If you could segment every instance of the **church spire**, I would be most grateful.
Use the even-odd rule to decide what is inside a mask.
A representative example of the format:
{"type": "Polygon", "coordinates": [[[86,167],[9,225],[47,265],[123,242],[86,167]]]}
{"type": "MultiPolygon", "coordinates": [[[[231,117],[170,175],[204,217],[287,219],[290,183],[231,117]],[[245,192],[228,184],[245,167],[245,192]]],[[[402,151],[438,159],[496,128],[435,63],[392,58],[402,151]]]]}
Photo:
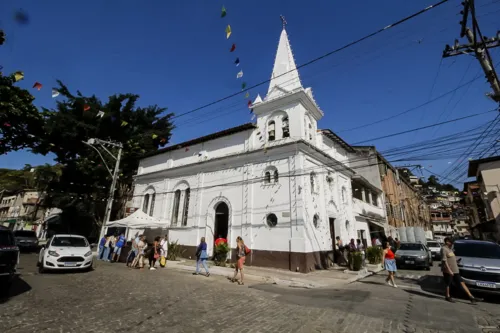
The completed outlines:
{"type": "Polygon", "coordinates": [[[281,33],[277,51],[270,83],[267,95],[268,98],[275,87],[276,87],[283,91],[291,91],[299,88],[303,88],[299,76],[294,59],[287,33],[285,27],[287,23],[284,16],[280,15],[283,28],[281,33]]]}

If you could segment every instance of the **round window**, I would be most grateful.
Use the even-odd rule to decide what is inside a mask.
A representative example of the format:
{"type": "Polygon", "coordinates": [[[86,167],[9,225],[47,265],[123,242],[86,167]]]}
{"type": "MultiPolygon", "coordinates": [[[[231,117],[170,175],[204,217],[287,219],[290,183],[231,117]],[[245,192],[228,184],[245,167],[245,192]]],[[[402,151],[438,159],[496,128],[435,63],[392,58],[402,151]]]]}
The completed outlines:
{"type": "Polygon", "coordinates": [[[274,214],[269,214],[267,217],[266,221],[268,226],[271,227],[275,227],[277,224],[278,220],[276,215],[274,214]]]}
{"type": "Polygon", "coordinates": [[[314,227],[318,228],[319,226],[319,217],[316,213],[313,218],[313,223],[314,227]]]}

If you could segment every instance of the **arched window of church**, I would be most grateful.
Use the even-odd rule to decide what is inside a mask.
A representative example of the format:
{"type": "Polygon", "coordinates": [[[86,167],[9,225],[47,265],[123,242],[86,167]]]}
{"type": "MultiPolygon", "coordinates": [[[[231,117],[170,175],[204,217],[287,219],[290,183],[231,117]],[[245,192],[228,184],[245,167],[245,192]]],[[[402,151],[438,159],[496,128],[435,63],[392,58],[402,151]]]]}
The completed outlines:
{"type": "Polygon", "coordinates": [[[309,140],[312,140],[312,126],[309,122],[309,140]]]}
{"type": "Polygon", "coordinates": [[[149,204],[149,199],[150,195],[148,194],[147,193],[144,197],[143,206],[143,212],[147,214],[149,212],[147,212],[149,204]]]}
{"type": "Polygon", "coordinates": [[[190,188],[187,188],[185,191],[184,205],[183,210],[182,224],[183,226],[187,226],[188,214],[189,205],[190,195],[190,188]]]}
{"type": "Polygon", "coordinates": [[[275,170],[274,173],[274,182],[277,183],[278,183],[279,178],[279,174],[277,170],[275,170]]]}
{"type": "Polygon", "coordinates": [[[155,203],[155,193],[153,193],[151,197],[151,203],[149,211],[149,215],[152,216],[153,216],[155,203]]]}
{"type": "Polygon", "coordinates": [[[267,172],[265,172],[264,182],[267,184],[271,183],[271,174],[268,170],[267,172]]]}
{"type": "Polygon", "coordinates": [[[271,120],[268,124],[268,137],[269,141],[274,141],[275,139],[275,122],[271,120]]]}
{"type": "Polygon", "coordinates": [[[282,126],[283,138],[285,138],[290,137],[289,126],[289,120],[288,116],[284,116],[282,120],[282,126]]]}
{"type": "Polygon", "coordinates": [[[174,200],[172,214],[172,220],[171,224],[174,226],[177,225],[179,209],[180,200],[181,192],[180,190],[176,190],[174,194],[174,200]]]}

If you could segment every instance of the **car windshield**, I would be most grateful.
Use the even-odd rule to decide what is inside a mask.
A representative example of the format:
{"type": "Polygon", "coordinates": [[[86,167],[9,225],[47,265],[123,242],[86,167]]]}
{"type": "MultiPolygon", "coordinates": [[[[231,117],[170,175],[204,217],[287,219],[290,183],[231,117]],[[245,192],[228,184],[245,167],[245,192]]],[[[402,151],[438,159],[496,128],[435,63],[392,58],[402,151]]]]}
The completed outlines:
{"type": "Polygon", "coordinates": [[[15,244],[15,242],[10,231],[4,230],[0,230],[0,247],[3,246],[14,246],[15,244]]]}
{"type": "Polygon", "coordinates": [[[37,234],[33,231],[23,230],[17,230],[19,231],[14,231],[14,236],[17,237],[22,237],[37,238],[36,235],[37,234]]]}
{"type": "Polygon", "coordinates": [[[456,256],[465,257],[485,258],[496,259],[500,259],[500,246],[492,243],[454,243],[454,251],[456,256]]]}
{"type": "Polygon", "coordinates": [[[439,244],[440,243],[434,242],[427,242],[427,246],[430,247],[440,247],[439,244]]]}
{"type": "Polygon", "coordinates": [[[71,237],[67,236],[69,237],[55,237],[52,242],[52,246],[73,247],[85,247],[89,246],[87,241],[83,238],[77,237],[71,237]]]}
{"type": "Polygon", "coordinates": [[[421,244],[407,243],[408,244],[403,243],[402,245],[401,243],[399,250],[408,251],[421,251],[423,250],[423,246],[421,244]]]}

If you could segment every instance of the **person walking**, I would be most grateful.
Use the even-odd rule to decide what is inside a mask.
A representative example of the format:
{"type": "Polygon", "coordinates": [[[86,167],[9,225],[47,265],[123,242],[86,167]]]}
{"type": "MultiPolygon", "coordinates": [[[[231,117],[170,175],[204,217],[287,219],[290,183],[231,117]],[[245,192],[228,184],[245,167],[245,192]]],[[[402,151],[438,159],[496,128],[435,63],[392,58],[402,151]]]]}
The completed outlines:
{"type": "Polygon", "coordinates": [[[152,248],[149,250],[148,255],[150,270],[156,270],[155,265],[160,256],[160,237],[158,236],[154,239],[152,248]]]}
{"type": "Polygon", "coordinates": [[[481,300],[473,296],[459,274],[459,270],[457,260],[455,255],[452,249],[453,241],[449,236],[444,239],[445,246],[441,247],[442,271],[446,287],[445,292],[446,293],[445,297],[448,302],[454,302],[450,295],[450,286],[454,283],[456,287],[461,287],[469,298],[471,303],[474,304],[481,300]]]}
{"type": "Polygon", "coordinates": [[[136,237],[132,240],[131,247],[126,260],[126,264],[128,267],[132,267],[132,265],[131,265],[134,259],[137,257],[138,253],[138,244],[142,235],[137,235],[136,233],[136,237]]]}
{"type": "Polygon", "coordinates": [[[161,267],[165,267],[166,265],[168,253],[168,235],[165,235],[163,239],[161,240],[160,245],[160,255],[161,253],[160,261],[160,265],[161,267]]]}
{"type": "Polygon", "coordinates": [[[140,238],[138,244],[137,242],[138,251],[137,255],[131,265],[132,268],[134,268],[138,265],[140,269],[143,269],[145,253],[147,246],[146,238],[143,234],[140,238]]]}
{"type": "Polygon", "coordinates": [[[249,251],[244,243],[243,239],[239,236],[237,238],[237,261],[233,278],[232,277],[231,282],[236,282],[236,278],[238,273],[239,272],[241,276],[241,280],[237,283],[240,285],[244,285],[244,271],[243,271],[246,258],[246,256],[249,252],[249,251]]]}
{"type": "Polygon", "coordinates": [[[383,256],[384,258],[384,265],[383,265],[388,273],[388,277],[385,279],[386,283],[396,288],[398,287],[395,283],[394,275],[397,270],[394,252],[391,250],[391,246],[389,242],[386,241],[384,244],[383,256]]]}
{"type": "Polygon", "coordinates": [[[200,243],[197,248],[196,255],[197,259],[196,264],[196,271],[192,274],[195,275],[199,275],[200,271],[199,272],[200,267],[200,263],[202,264],[206,272],[205,276],[209,277],[210,273],[206,262],[208,258],[207,248],[207,244],[205,240],[205,237],[201,237],[200,243]]]}

